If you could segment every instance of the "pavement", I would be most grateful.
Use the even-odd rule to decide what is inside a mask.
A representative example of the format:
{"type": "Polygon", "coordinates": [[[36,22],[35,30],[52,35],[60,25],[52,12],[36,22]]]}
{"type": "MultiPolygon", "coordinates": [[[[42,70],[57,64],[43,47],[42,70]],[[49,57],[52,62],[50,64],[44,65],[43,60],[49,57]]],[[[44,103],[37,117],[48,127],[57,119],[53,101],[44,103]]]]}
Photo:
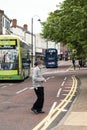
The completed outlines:
{"type": "Polygon", "coordinates": [[[85,69],[85,71],[81,69],[82,70],[78,70],[81,71],[83,74],[84,75],[80,77],[81,84],[80,85],[80,91],[78,95],[74,101],[66,115],[64,117],[57,126],[56,126],[51,130],[87,130],[87,77],[86,79],[87,73],[87,69],[85,69]]]}

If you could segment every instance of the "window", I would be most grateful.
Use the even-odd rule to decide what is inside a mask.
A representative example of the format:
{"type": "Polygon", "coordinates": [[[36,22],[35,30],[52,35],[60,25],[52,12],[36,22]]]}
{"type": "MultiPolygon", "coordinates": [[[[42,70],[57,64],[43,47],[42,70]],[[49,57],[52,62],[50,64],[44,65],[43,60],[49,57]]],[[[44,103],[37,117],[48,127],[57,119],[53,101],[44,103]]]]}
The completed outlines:
{"type": "Polygon", "coordinates": [[[9,32],[10,28],[10,20],[9,22],[6,18],[5,21],[5,27],[9,32]]]}

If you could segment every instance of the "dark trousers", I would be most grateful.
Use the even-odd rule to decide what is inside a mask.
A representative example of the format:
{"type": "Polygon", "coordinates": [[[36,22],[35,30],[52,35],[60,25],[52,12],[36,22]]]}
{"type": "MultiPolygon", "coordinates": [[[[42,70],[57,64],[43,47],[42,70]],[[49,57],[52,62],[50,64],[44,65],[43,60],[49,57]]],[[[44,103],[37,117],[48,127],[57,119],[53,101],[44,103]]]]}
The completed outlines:
{"type": "Polygon", "coordinates": [[[34,90],[37,97],[37,99],[33,105],[33,107],[32,108],[37,110],[38,111],[42,111],[43,106],[44,102],[44,87],[39,87],[35,89],[34,90]]]}

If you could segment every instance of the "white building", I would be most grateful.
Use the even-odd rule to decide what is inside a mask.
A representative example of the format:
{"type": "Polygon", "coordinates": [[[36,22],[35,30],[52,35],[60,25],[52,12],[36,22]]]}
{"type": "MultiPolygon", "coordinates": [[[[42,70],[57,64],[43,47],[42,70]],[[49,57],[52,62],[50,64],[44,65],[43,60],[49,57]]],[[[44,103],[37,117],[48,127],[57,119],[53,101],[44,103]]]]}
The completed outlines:
{"type": "Polygon", "coordinates": [[[37,56],[43,57],[44,55],[45,49],[48,48],[56,48],[58,51],[59,56],[61,54],[63,55],[66,49],[65,47],[60,46],[60,43],[56,44],[54,42],[48,41],[48,42],[39,35],[41,34],[33,34],[29,31],[28,26],[27,24],[24,24],[23,27],[22,27],[18,25],[17,24],[17,20],[15,19],[12,20],[10,19],[5,15],[3,10],[0,10],[0,34],[12,34],[16,35],[20,37],[27,42],[27,43],[30,47],[31,57],[35,59],[36,55],[37,56]],[[33,45],[32,42],[32,36],[33,38],[33,45]]]}
{"type": "Polygon", "coordinates": [[[52,42],[48,42],[39,35],[41,34],[33,34],[33,44],[32,46],[31,37],[32,36],[31,32],[28,31],[28,25],[26,24],[22,25],[24,26],[22,27],[18,25],[17,26],[17,21],[18,20],[14,19],[12,21],[10,30],[12,34],[20,36],[23,40],[25,40],[30,47],[31,47],[31,51],[33,54],[33,56],[43,56],[44,54],[45,49],[48,48],[57,48],[57,50],[59,45],[56,44],[52,42]],[[33,49],[33,53],[32,51],[33,49]]]}
{"type": "Polygon", "coordinates": [[[17,25],[17,20],[15,19],[12,20],[6,16],[3,10],[0,10],[0,34],[12,34],[20,36],[23,40],[25,40],[30,47],[30,49],[31,53],[34,57],[40,55],[38,56],[43,56],[44,53],[46,48],[56,48],[58,51],[59,56],[61,54],[63,54],[67,49],[63,46],[59,44],[61,43],[56,44],[53,42],[48,41],[48,42],[39,35],[41,34],[33,34],[29,31],[28,26],[27,24],[24,24],[22,28],[21,26],[17,25]],[[32,42],[31,38],[33,35],[33,44],[32,46],[32,42]]]}

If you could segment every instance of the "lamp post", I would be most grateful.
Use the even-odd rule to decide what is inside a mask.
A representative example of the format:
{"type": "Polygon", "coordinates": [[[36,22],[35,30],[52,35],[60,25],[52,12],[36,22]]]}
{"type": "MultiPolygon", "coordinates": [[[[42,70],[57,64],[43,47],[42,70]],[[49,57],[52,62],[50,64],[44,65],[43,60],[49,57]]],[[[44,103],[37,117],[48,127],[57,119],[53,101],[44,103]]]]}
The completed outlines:
{"type": "Polygon", "coordinates": [[[33,32],[33,21],[34,17],[38,17],[38,21],[41,21],[38,15],[36,15],[32,17],[31,20],[31,41],[32,53],[32,57],[31,55],[32,61],[32,67],[34,67],[35,58],[36,54],[36,36],[33,32]],[[35,45],[33,39],[33,38],[35,38],[35,45]]]}
{"type": "Polygon", "coordinates": [[[32,53],[31,57],[32,61],[32,68],[34,65],[33,66],[34,63],[33,58],[34,60],[33,55],[34,55],[33,52],[34,48],[33,50],[33,17],[31,20],[31,45],[32,53]]]}

